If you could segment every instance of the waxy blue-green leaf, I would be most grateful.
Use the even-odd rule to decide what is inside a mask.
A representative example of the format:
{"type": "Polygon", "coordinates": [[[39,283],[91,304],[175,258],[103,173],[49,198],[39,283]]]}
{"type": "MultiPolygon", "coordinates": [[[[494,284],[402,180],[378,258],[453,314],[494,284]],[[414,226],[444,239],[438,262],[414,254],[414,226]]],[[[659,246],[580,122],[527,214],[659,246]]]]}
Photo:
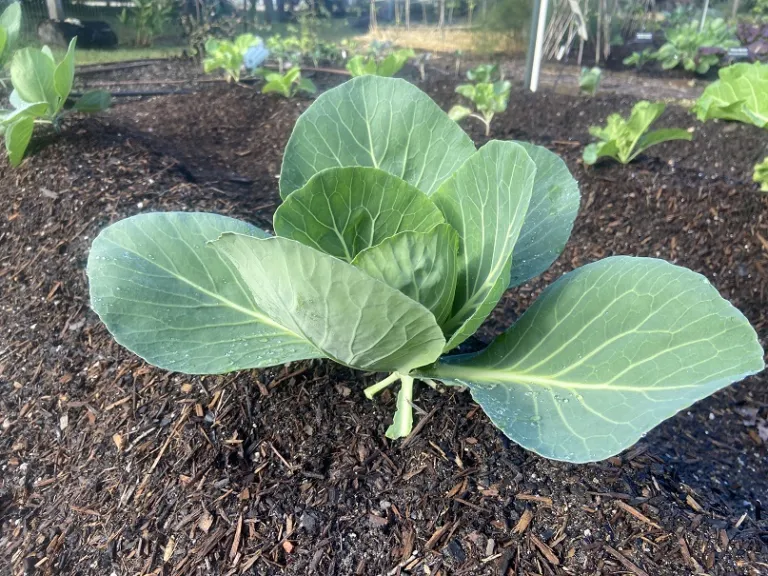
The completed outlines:
{"type": "Polygon", "coordinates": [[[718,70],[719,79],[708,85],[697,101],[692,110],[701,122],[715,118],[719,118],[753,124],[761,128],[768,127],[768,63],[756,62],[752,63],[738,63],[718,70]]]}
{"type": "Polygon", "coordinates": [[[475,356],[449,358],[419,374],[470,388],[474,399],[511,440],[546,457],[573,462],[599,461],[629,447],[653,427],[700,399],[764,368],[763,353],[756,334],[742,314],[721,296],[703,276],[658,259],[623,257],[608,258],[573,271],[552,284],[512,328],[475,356]]]}
{"type": "Polygon", "coordinates": [[[74,36],[70,42],[66,53],[63,59],[56,66],[54,74],[54,87],[60,99],[59,109],[63,105],[69,95],[73,85],[75,69],[74,59],[77,36],[74,36]]]}
{"type": "Polygon", "coordinates": [[[562,251],[570,235],[580,204],[580,196],[578,184],[571,174],[565,162],[556,154],[543,147],[524,142],[516,142],[524,147],[536,166],[536,171],[531,198],[523,226],[513,252],[509,288],[515,287],[539,275],[550,267],[562,251]]]}
{"type": "Polygon", "coordinates": [[[103,230],[94,241],[87,265],[92,307],[119,343],[157,367],[186,373],[213,374],[275,365],[296,360],[321,357],[322,353],[304,339],[272,320],[258,308],[248,286],[231,263],[207,243],[229,231],[260,238],[267,235],[259,229],[244,222],[213,214],[169,212],[143,214],[119,221],[103,230]]]}
{"type": "Polygon", "coordinates": [[[11,79],[17,95],[24,101],[32,103],[44,101],[48,103],[48,111],[51,116],[58,111],[59,97],[54,87],[54,62],[39,50],[31,48],[23,48],[15,53],[11,63],[11,79]]]}
{"type": "Polygon", "coordinates": [[[102,111],[107,109],[111,104],[111,95],[109,92],[102,90],[92,90],[84,93],[74,104],[74,109],[80,112],[91,113],[102,111]]]}
{"type": "Polygon", "coordinates": [[[343,364],[363,370],[408,372],[414,368],[434,362],[439,356],[446,341],[431,312],[395,289],[369,276],[351,264],[287,238],[277,237],[262,240],[239,234],[225,234],[212,245],[223,255],[228,257],[251,289],[254,300],[269,317],[310,341],[325,355],[343,364]]]}
{"type": "Polygon", "coordinates": [[[312,177],[304,187],[290,195],[274,214],[274,228],[277,235],[292,239],[349,262],[361,251],[401,232],[410,231],[426,232],[444,221],[441,212],[425,194],[404,181],[378,169],[358,167],[328,169],[312,177]]]}
{"type": "Polygon", "coordinates": [[[536,170],[536,165],[521,145],[511,142],[492,141],[487,144],[461,166],[430,198],[443,213],[447,222],[459,233],[459,268],[457,285],[451,317],[442,325],[448,334],[452,334],[447,349],[453,348],[470,336],[497,302],[503,292],[498,290],[499,277],[505,276],[501,284],[505,288],[508,283],[510,258],[521,231],[530,202],[536,170]]]}
{"type": "Polygon", "coordinates": [[[451,311],[457,279],[457,264],[458,236],[455,230],[447,224],[440,224],[428,232],[403,232],[390,237],[358,254],[352,263],[372,277],[385,283],[421,304],[432,312],[439,325],[447,318],[451,311]]]}
{"type": "Polygon", "coordinates": [[[297,121],[284,155],[280,179],[280,194],[283,199],[303,186],[315,174],[327,168],[346,166],[367,166],[382,169],[406,181],[427,194],[431,193],[475,151],[473,141],[429,97],[415,86],[403,80],[373,76],[360,76],[320,95],[297,121]]]}
{"type": "Polygon", "coordinates": [[[48,106],[47,102],[26,103],[22,101],[19,107],[12,110],[3,111],[3,115],[0,118],[0,123],[5,124],[13,124],[20,118],[28,116],[33,118],[45,114],[48,106]]]}

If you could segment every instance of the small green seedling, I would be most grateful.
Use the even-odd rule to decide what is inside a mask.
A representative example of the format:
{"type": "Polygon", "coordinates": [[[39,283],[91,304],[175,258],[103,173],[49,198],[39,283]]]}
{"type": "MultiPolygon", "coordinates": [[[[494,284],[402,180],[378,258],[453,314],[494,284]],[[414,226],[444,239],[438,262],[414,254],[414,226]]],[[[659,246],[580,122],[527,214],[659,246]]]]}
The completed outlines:
{"type": "MultiPolygon", "coordinates": [[[[11,64],[11,81],[14,89],[8,98],[13,109],[0,111],[0,129],[4,133],[5,145],[11,165],[16,166],[20,164],[31,138],[35,124],[51,124],[58,131],[60,127],[60,122],[66,112],[64,106],[69,97],[74,79],[74,58],[76,38],[73,38],[63,59],[57,64],[50,49],[46,45],[42,49],[24,48],[14,54],[11,64]]],[[[74,104],[70,111],[89,112],[97,112],[110,107],[110,93],[100,90],[85,92],[74,104]]]]}
{"type": "Polygon", "coordinates": [[[490,134],[490,125],[495,114],[503,112],[507,109],[511,88],[510,81],[498,81],[493,83],[464,84],[456,87],[456,92],[471,101],[479,114],[474,112],[471,108],[459,105],[453,106],[448,113],[450,118],[457,122],[467,117],[472,117],[478,119],[484,124],[486,137],[490,134]]]}
{"type": "Polygon", "coordinates": [[[22,11],[20,2],[14,2],[7,6],[0,16],[0,68],[4,68],[6,64],[10,59],[17,45],[21,27],[22,11]]]}
{"type": "Polygon", "coordinates": [[[768,63],[739,63],[719,70],[719,79],[707,86],[693,107],[693,111],[701,122],[716,118],[741,122],[751,124],[761,128],[768,128],[768,63]]]}
{"type": "Polygon", "coordinates": [[[583,155],[584,162],[589,165],[595,164],[600,158],[607,157],[613,158],[623,164],[627,164],[633,160],[641,153],[650,147],[667,141],[678,140],[692,140],[692,133],[683,129],[661,129],[649,132],[650,125],[662,114],[666,107],[665,103],[653,103],[646,101],[641,101],[634,106],[629,119],[625,120],[620,114],[614,113],[609,116],[605,127],[592,126],[589,130],[590,134],[601,141],[590,144],[585,148],[583,155]]]}
{"type": "Polygon", "coordinates": [[[493,83],[502,80],[501,71],[498,64],[481,64],[474,68],[470,69],[466,72],[467,79],[476,83],[493,83]]]}
{"type": "Polygon", "coordinates": [[[415,57],[415,52],[411,49],[401,49],[391,53],[383,59],[379,59],[374,55],[366,57],[361,55],[357,55],[351,58],[347,63],[346,68],[353,77],[357,77],[367,75],[373,75],[383,77],[392,77],[400,71],[409,59],[415,57]]]}
{"type": "Polygon", "coordinates": [[[763,161],[755,165],[754,171],[753,180],[760,185],[760,190],[763,192],[768,192],[768,156],[763,161]]]}
{"type": "Polygon", "coordinates": [[[292,67],[283,75],[274,72],[265,74],[266,83],[260,91],[265,94],[272,93],[277,93],[287,98],[291,98],[301,91],[311,94],[315,94],[317,90],[313,82],[301,76],[301,71],[299,67],[292,67]]]}
{"type": "Polygon", "coordinates": [[[623,60],[623,64],[627,66],[634,66],[638,71],[644,67],[650,62],[654,60],[654,50],[650,48],[646,48],[639,52],[637,50],[623,60]]]}
{"type": "Polygon", "coordinates": [[[249,33],[240,35],[233,41],[210,38],[205,42],[205,50],[206,56],[203,62],[204,73],[208,74],[219,69],[225,70],[227,81],[239,82],[246,55],[251,48],[259,46],[263,42],[260,38],[249,33]]]}
{"type": "Polygon", "coordinates": [[[583,67],[581,71],[579,82],[579,87],[582,92],[591,96],[595,95],[598,89],[601,80],[602,70],[598,67],[586,68],[588,67],[583,67]]]}
{"type": "Polygon", "coordinates": [[[563,250],[580,204],[579,188],[562,159],[545,148],[526,143],[493,140],[480,148],[425,94],[404,80],[368,76],[354,79],[319,96],[298,119],[285,151],[279,182],[282,203],[274,214],[275,237],[246,222],[215,214],[188,212],[143,213],[117,222],[103,230],[93,242],[87,264],[91,305],[118,342],[159,368],[190,374],[214,374],[263,368],[309,359],[328,358],[358,371],[387,375],[364,392],[368,398],[399,381],[396,413],[385,435],[393,440],[412,433],[415,381],[464,387],[509,439],[546,457],[573,462],[603,460],[628,447],[665,419],[725,386],[764,369],[763,351],[749,322],[701,275],[658,259],[615,256],[586,265],[558,278],[511,328],[478,353],[448,355],[480,327],[506,291],[544,272],[563,250]]]}

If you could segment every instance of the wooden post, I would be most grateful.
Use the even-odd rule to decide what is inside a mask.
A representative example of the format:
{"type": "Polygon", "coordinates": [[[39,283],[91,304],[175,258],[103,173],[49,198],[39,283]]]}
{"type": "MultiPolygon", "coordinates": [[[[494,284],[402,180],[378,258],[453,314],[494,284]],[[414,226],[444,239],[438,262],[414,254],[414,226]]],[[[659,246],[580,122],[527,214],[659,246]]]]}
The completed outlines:
{"type": "Polygon", "coordinates": [[[53,20],[64,20],[64,13],[62,0],[46,0],[49,18],[53,20]]]}
{"type": "Polygon", "coordinates": [[[405,0],[405,24],[406,30],[410,30],[410,11],[411,9],[410,4],[410,0],[405,0]]]}

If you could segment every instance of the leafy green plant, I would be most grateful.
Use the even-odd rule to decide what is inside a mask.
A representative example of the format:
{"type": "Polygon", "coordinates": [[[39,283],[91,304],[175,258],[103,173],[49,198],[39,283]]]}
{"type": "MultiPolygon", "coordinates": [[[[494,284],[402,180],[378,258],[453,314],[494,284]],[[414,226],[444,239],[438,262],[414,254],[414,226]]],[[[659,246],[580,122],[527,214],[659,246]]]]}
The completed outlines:
{"type": "Polygon", "coordinates": [[[262,89],[262,93],[266,94],[271,93],[277,93],[287,98],[295,96],[297,92],[302,91],[306,92],[310,94],[315,94],[317,90],[314,84],[308,79],[302,78],[300,68],[293,67],[284,74],[274,73],[269,73],[265,74],[266,83],[262,89]]]}
{"type": "Polygon", "coordinates": [[[754,63],[739,63],[719,70],[719,79],[709,85],[698,99],[693,108],[699,120],[703,122],[710,119],[719,118],[753,124],[761,128],[768,128],[768,64],[756,62],[754,63]]]}
{"type": "Polygon", "coordinates": [[[763,352],[748,321],[700,275],[658,259],[616,256],[587,265],[557,279],[510,329],[479,353],[445,356],[476,331],[509,287],[516,287],[545,271],[564,248],[579,206],[579,187],[558,155],[533,144],[492,141],[477,151],[471,139],[426,95],[405,81],[368,76],[352,80],[321,95],[298,119],[285,151],[279,182],[283,202],[274,215],[275,237],[245,222],[214,214],[175,212],[139,214],[110,225],[95,238],[87,262],[91,305],[118,342],[157,367],[192,374],[214,374],[267,367],[312,358],[328,358],[354,369],[390,374],[365,390],[369,398],[399,380],[396,414],[385,435],[395,439],[410,434],[415,380],[466,387],[496,425],[513,441],[546,457],[576,462],[600,460],[627,448],[658,423],[713,392],[764,368],[763,352]]]}
{"type": "Polygon", "coordinates": [[[654,60],[654,51],[650,48],[646,48],[639,52],[637,50],[623,60],[623,64],[627,66],[635,66],[635,68],[639,70],[646,66],[650,62],[654,60]]]}
{"type": "Polygon", "coordinates": [[[586,68],[588,67],[583,67],[579,79],[579,87],[581,91],[592,96],[594,96],[599,86],[602,75],[602,70],[598,67],[586,68]]]}
{"type": "Polygon", "coordinates": [[[719,63],[720,55],[716,53],[702,54],[702,48],[719,49],[725,50],[739,45],[730,26],[721,18],[707,20],[703,29],[699,30],[700,24],[694,21],[666,30],[666,42],[652,56],[661,63],[663,69],[667,70],[682,65],[685,70],[701,74],[707,73],[711,67],[719,63]]]}
{"type": "Polygon", "coordinates": [[[502,80],[500,69],[498,64],[482,64],[470,69],[466,73],[467,79],[472,82],[481,83],[491,83],[502,80]]]}
{"type": "Polygon", "coordinates": [[[763,161],[755,165],[753,179],[756,183],[760,184],[760,190],[763,192],[768,192],[768,156],[763,161]]]}
{"type": "Polygon", "coordinates": [[[486,137],[490,134],[490,125],[495,114],[505,111],[509,100],[511,85],[509,81],[498,81],[493,83],[464,84],[456,87],[456,92],[471,101],[479,114],[474,112],[471,108],[459,105],[452,106],[448,114],[451,119],[458,122],[467,117],[472,117],[478,119],[484,124],[486,137]]]}
{"type": "Polygon", "coordinates": [[[661,129],[649,132],[650,125],[662,114],[666,107],[665,103],[653,103],[646,101],[639,101],[633,108],[628,121],[619,114],[615,113],[609,116],[605,127],[592,126],[589,130],[590,134],[600,141],[586,146],[583,155],[584,162],[589,165],[596,163],[600,158],[607,157],[613,158],[623,164],[627,164],[633,160],[640,154],[652,146],[665,142],[675,140],[692,140],[692,134],[685,129],[661,129]]]}
{"type": "Polygon", "coordinates": [[[206,74],[223,68],[229,81],[239,82],[242,68],[248,51],[253,47],[259,46],[262,42],[260,38],[249,33],[238,36],[234,41],[209,38],[206,42],[205,47],[206,57],[203,62],[203,67],[206,74]]]}
{"type": "Polygon", "coordinates": [[[161,34],[175,13],[176,6],[173,0],[134,0],[134,7],[129,10],[123,9],[119,17],[120,21],[124,24],[132,24],[136,31],[135,42],[137,46],[151,46],[157,36],[161,34]]]}
{"type": "Polygon", "coordinates": [[[14,2],[7,6],[0,16],[0,68],[3,68],[10,59],[17,45],[21,27],[22,10],[20,2],[14,2]]]}
{"type": "MultiPolygon", "coordinates": [[[[4,134],[5,144],[11,165],[16,166],[20,164],[32,135],[35,124],[52,124],[55,129],[59,129],[61,120],[65,113],[64,106],[69,97],[74,79],[74,58],[76,38],[73,38],[63,59],[57,64],[51,51],[46,45],[42,49],[26,48],[19,50],[14,54],[11,64],[11,81],[14,88],[9,97],[12,109],[0,111],[0,130],[4,134]]],[[[110,106],[110,96],[108,92],[98,90],[84,93],[74,104],[71,111],[92,112],[104,110],[110,106]]]]}
{"type": "Polygon", "coordinates": [[[367,56],[357,55],[349,59],[347,63],[346,68],[353,77],[368,75],[373,75],[383,77],[392,77],[400,71],[409,59],[415,57],[415,52],[411,49],[401,49],[393,52],[382,59],[380,59],[375,56],[367,56]]]}

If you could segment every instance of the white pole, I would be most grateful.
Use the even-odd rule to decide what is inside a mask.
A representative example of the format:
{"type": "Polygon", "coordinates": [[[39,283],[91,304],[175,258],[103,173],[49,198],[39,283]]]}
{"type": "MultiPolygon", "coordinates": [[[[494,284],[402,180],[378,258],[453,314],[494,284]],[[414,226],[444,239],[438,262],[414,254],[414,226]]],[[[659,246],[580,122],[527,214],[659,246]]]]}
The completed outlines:
{"type": "Polygon", "coordinates": [[[709,0],[705,0],[701,19],[699,29],[700,34],[703,30],[705,23],[708,11],[709,4],[709,0]]]}
{"type": "Polygon", "coordinates": [[[529,90],[536,93],[538,87],[543,50],[543,46],[545,33],[546,19],[548,4],[548,0],[541,0],[540,2],[535,43],[530,83],[529,90]]]}
{"type": "Polygon", "coordinates": [[[49,18],[53,20],[64,20],[64,15],[63,4],[61,0],[47,0],[47,6],[49,18]]]}

